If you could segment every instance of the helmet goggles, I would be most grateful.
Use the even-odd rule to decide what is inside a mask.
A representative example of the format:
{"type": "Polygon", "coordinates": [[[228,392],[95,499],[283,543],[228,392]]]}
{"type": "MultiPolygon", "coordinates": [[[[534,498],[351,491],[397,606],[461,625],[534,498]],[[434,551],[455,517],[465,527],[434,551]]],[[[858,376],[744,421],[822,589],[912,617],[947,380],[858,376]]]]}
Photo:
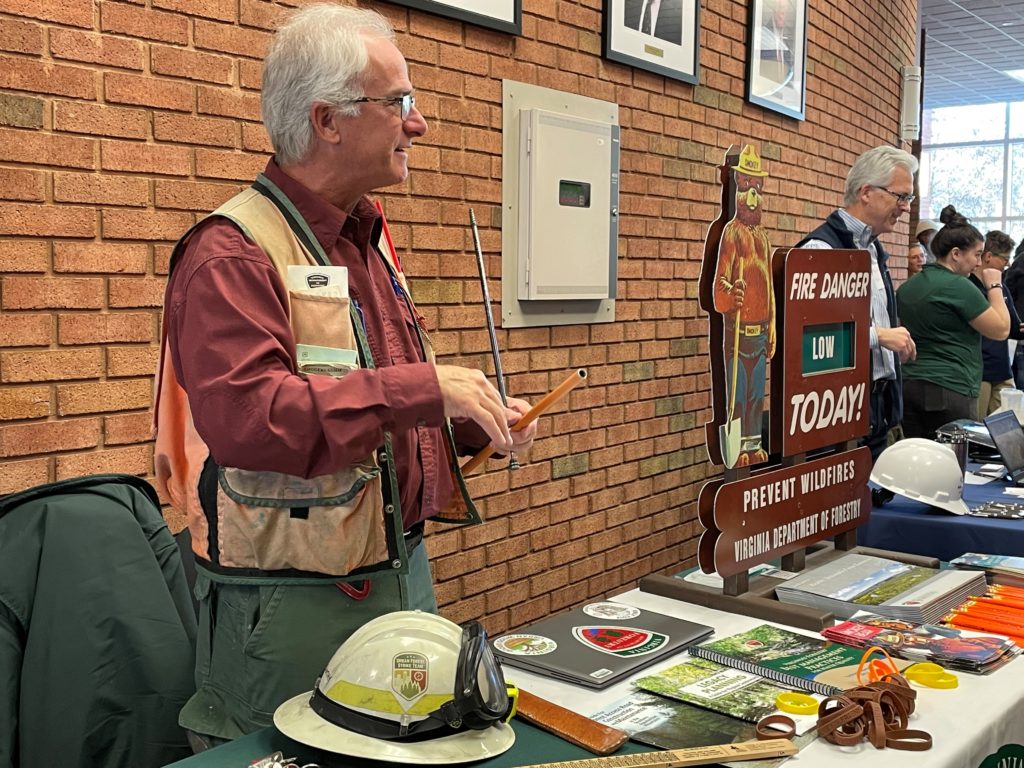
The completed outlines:
{"type": "Polygon", "coordinates": [[[506,683],[499,663],[488,645],[486,632],[479,622],[473,621],[463,624],[452,697],[421,719],[415,720],[406,714],[397,720],[378,717],[355,710],[336,701],[322,691],[319,683],[315,686],[309,704],[311,709],[324,719],[340,727],[374,738],[392,741],[410,742],[441,737],[466,730],[483,730],[499,722],[508,722],[515,713],[518,691],[515,686],[506,683]]]}

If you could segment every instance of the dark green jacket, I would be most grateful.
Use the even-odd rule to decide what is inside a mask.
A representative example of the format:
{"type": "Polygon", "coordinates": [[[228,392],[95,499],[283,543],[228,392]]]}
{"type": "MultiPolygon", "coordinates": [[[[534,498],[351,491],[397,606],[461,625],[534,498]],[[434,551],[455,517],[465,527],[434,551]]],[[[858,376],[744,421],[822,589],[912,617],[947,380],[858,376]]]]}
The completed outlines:
{"type": "Polygon", "coordinates": [[[0,768],[59,766],[66,768],[142,768],[158,766],[190,755],[184,732],[177,725],[178,711],[194,690],[193,672],[196,623],[178,548],[160,513],[157,495],[145,481],[130,476],[104,475],[59,482],[0,498],[0,768]]]}

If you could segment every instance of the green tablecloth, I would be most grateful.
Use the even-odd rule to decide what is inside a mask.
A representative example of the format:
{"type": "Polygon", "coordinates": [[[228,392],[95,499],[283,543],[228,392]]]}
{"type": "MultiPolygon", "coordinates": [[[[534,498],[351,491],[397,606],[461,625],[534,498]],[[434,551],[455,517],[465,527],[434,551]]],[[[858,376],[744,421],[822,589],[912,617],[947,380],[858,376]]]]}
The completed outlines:
{"type": "MultiPolygon", "coordinates": [[[[171,764],[176,768],[246,768],[252,761],[280,750],[287,757],[297,757],[300,765],[306,762],[314,762],[325,768],[382,768],[396,764],[353,758],[321,752],[293,741],[272,727],[262,730],[217,748],[171,764]]],[[[584,759],[593,755],[557,737],[518,720],[513,720],[516,741],[512,748],[503,754],[492,759],[473,763],[474,768],[512,768],[542,763],[584,759]]],[[[628,742],[615,754],[623,754],[650,751],[650,747],[628,742]]]]}

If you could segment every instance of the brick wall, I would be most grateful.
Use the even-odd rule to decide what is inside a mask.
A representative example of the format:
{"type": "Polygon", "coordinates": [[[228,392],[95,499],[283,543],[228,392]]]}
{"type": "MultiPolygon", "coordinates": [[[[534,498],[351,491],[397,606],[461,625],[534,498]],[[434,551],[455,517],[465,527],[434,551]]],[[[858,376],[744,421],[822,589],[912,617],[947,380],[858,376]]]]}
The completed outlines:
{"type": "MultiPolygon", "coordinates": [[[[701,8],[701,83],[694,87],[601,59],[601,0],[523,0],[523,36],[513,37],[382,2],[372,3],[395,23],[431,133],[412,152],[409,184],[382,194],[397,245],[440,354],[448,361],[487,367],[488,348],[466,210],[477,210],[495,303],[499,302],[501,166],[501,79],[508,78],[618,102],[623,130],[618,323],[500,331],[511,394],[536,399],[577,366],[588,367],[591,381],[541,424],[539,440],[523,468],[514,474],[499,466],[469,482],[490,522],[465,530],[434,529],[430,537],[440,600],[451,619],[485,617],[492,633],[633,585],[640,576],[692,564],[696,546],[695,497],[712,470],[702,449],[703,421],[709,416],[706,327],[697,307],[697,279],[704,232],[718,212],[714,170],[729,145],[747,138],[759,143],[770,170],[767,224],[777,245],[790,244],[839,203],[844,171],[860,150],[894,140],[898,125],[899,67],[914,60],[916,3],[810,0],[807,121],[796,122],[744,103],[746,2],[707,0],[701,8]]],[[[171,243],[201,214],[224,200],[263,167],[269,146],[258,119],[260,60],[280,5],[262,0],[0,0],[0,493],[96,471],[152,475],[149,418],[162,295],[171,243]]],[[[906,227],[888,239],[899,272],[907,251],[906,227]]]]}

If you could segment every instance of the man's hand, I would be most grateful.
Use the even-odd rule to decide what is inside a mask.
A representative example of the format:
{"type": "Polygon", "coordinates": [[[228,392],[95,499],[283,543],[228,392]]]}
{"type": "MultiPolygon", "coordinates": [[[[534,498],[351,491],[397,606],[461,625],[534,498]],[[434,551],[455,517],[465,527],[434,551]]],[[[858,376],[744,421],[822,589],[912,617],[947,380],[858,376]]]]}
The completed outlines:
{"type": "Polygon", "coordinates": [[[441,391],[445,416],[451,418],[468,418],[474,421],[487,433],[495,450],[505,453],[513,449],[515,443],[509,429],[510,418],[513,422],[521,416],[518,410],[506,409],[502,404],[499,392],[487,379],[481,371],[450,365],[436,365],[435,369],[441,391]]]}
{"type": "Polygon", "coordinates": [[[916,346],[908,330],[903,327],[885,328],[877,327],[876,331],[879,343],[883,347],[892,351],[898,355],[901,362],[916,359],[916,346]]]}
{"type": "MultiPolygon", "coordinates": [[[[534,441],[537,429],[537,423],[535,419],[521,431],[510,431],[513,442],[513,448],[516,452],[528,450],[534,441]]],[[[508,410],[514,413],[509,421],[510,427],[515,425],[523,415],[527,413],[531,407],[529,403],[521,399],[508,397],[508,410]]]]}

